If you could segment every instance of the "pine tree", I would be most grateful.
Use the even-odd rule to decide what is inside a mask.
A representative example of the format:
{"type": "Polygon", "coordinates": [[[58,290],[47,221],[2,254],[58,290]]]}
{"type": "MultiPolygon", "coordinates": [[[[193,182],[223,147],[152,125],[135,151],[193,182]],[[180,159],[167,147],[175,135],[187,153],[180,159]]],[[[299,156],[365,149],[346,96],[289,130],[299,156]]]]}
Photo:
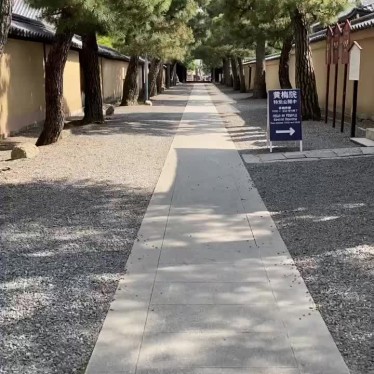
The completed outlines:
{"type": "Polygon", "coordinates": [[[86,83],[85,122],[97,121],[103,122],[102,107],[102,100],[98,62],[96,36],[96,28],[102,27],[103,21],[108,14],[104,0],[93,1],[89,0],[71,0],[67,1],[61,0],[27,0],[32,7],[41,9],[44,18],[55,25],[56,30],[55,39],[48,54],[45,69],[45,82],[46,116],[42,132],[39,137],[36,144],[39,146],[51,144],[58,140],[64,125],[63,90],[63,74],[73,36],[77,32],[83,34],[83,50],[81,54],[81,59],[86,83]]]}
{"type": "Polygon", "coordinates": [[[295,39],[296,63],[296,86],[301,89],[303,119],[321,120],[321,113],[319,105],[316,83],[309,37],[309,32],[311,24],[317,21],[322,22],[330,22],[338,13],[344,9],[347,4],[347,0],[285,0],[284,5],[288,8],[293,27],[295,39]]]}
{"type": "Polygon", "coordinates": [[[92,4],[88,1],[83,13],[78,22],[75,32],[82,36],[82,49],[80,52],[80,60],[83,73],[85,92],[84,117],[81,124],[93,123],[104,123],[103,106],[103,101],[101,85],[97,38],[97,33],[104,34],[108,32],[111,26],[113,19],[112,19],[108,0],[97,0],[92,4]]]}
{"type": "Polygon", "coordinates": [[[271,26],[268,21],[269,17],[269,13],[272,13],[272,5],[273,1],[269,0],[225,0],[224,7],[225,15],[232,25],[235,25],[239,32],[240,38],[245,38],[248,46],[252,47],[255,51],[256,61],[256,65],[254,81],[253,98],[262,98],[266,97],[266,87],[264,66],[264,62],[266,51],[267,32],[271,26]]]}
{"type": "Polygon", "coordinates": [[[6,43],[8,36],[9,28],[10,30],[12,11],[12,7],[13,1],[11,0],[0,0],[0,58],[4,51],[4,47],[6,43]]]}
{"type": "Polygon", "coordinates": [[[121,105],[133,105],[137,104],[139,95],[138,71],[140,60],[140,56],[148,54],[158,36],[154,32],[156,27],[163,18],[170,6],[172,0],[113,0],[113,8],[117,18],[113,32],[114,46],[122,52],[131,56],[123,86],[123,93],[121,105]]]}
{"type": "Polygon", "coordinates": [[[51,144],[58,140],[63,129],[64,125],[63,88],[63,74],[69,51],[74,33],[75,24],[74,9],[70,6],[66,6],[62,0],[57,0],[54,2],[46,0],[28,0],[31,6],[43,10],[43,16],[56,26],[55,38],[48,54],[45,69],[45,88],[46,114],[43,129],[36,143],[37,146],[41,146],[51,144]]]}
{"type": "Polygon", "coordinates": [[[149,73],[149,93],[151,97],[157,95],[159,91],[157,83],[157,78],[160,82],[160,76],[163,71],[163,62],[176,60],[180,61],[185,58],[191,45],[194,41],[192,28],[189,25],[189,21],[196,15],[198,8],[198,4],[193,0],[172,0],[169,8],[165,14],[160,18],[158,22],[154,24],[152,43],[149,45],[148,52],[151,57],[151,65],[149,73]]]}

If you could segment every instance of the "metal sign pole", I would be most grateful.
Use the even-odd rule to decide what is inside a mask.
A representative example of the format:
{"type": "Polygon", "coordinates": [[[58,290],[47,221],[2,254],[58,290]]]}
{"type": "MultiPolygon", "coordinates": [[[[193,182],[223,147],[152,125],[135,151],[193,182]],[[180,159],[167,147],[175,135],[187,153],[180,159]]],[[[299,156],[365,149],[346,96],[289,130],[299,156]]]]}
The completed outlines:
{"type": "Polygon", "coordinates": [[[327,67],[327,78],[326,89],[325,106],[326,106],[325,111],[325,123],[327,124],[328,122],[328,118],[329,102],[329,98],[330,74],[330,70],[331,72],[330,64],[328,64],[327,67]]]}

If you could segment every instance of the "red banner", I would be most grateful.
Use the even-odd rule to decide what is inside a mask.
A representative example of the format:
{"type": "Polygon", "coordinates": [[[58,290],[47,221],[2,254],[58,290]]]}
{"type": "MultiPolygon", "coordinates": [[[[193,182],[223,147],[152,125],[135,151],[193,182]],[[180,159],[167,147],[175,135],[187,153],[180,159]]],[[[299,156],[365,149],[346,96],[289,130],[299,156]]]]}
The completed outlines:
{"type": "Polygon", "coordinates": [[[349,20],[346,20],[346,21],[343,27],[342,34],[342,52],[341,63],[344,64],[349,64],[349,59],[350,55],[349,50],[351,46],[350,33],[351,35],[351,24],[349,20]]]}
{"type": "Polygon", "coordinates": [[[326,65],[330,65],[331,63],[331,55],[332,45],[333,31],[331,27],[329,27],[327,28],[326,39],[326,65]]]}
{"type": "Polygon", "coordinates": [[[333,57],[333,64],[338,64],[339,60],[340,45],[340,41],[341,35],[342,32],[340,27],[339,24],[336,24],[333,31],[333,49],[332,53],[333,57]]]}

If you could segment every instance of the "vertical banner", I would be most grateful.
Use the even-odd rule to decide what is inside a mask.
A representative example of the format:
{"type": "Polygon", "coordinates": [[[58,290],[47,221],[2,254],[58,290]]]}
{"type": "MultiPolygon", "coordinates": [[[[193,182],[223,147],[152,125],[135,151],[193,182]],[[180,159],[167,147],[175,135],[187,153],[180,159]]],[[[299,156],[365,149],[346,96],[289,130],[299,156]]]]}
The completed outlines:
{"type": "Polygon", "coordinates": [[[333,30],[330,26],[327,28],[326,37],[326,65],[330,65],[331,63],[331,56],[332,44],[333,34],[333,30]]]}
{"type": "Polygon", "coordinates": [[[349,52],[351,45],[351,24],[349,20],[346,20],[346,21],[343,27],[342,34],[342,48],[341,63],[344,64],[349,64],[349,58],[350,54],[349,52]]]}
{"type": "Polygon", "coordinates": [[[334,65],[339,63],[340,42],[342,31],[339,24],[336,24],[333,30],[333,46],[332,61],[334,65]]]}
{"type": "Polygon", "coordinates": [[[330,68],[332,57],[331,59],[332,51],[333,30],[330,26],[327,28],[326,41],[326,53],[325,60],[327,67],[327,78],[326,85],[325,106],[325,122],[327,125],[328,119],[329,102],[330,80],[330,68]]]}

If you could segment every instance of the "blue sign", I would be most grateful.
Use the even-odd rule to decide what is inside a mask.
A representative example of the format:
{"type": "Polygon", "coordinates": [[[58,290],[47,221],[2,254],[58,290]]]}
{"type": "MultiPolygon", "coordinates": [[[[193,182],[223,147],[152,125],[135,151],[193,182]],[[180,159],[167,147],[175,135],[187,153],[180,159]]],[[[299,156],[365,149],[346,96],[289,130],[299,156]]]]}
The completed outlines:
{"type": "Polygon", "coordinates": [[[269,138],[270,142],[277,141],[302,141],[302,127],[301,104],[301,93],[299,89],[282,89],[278,90],[270,90],[268,93],[268,114],[269,138]]]}

